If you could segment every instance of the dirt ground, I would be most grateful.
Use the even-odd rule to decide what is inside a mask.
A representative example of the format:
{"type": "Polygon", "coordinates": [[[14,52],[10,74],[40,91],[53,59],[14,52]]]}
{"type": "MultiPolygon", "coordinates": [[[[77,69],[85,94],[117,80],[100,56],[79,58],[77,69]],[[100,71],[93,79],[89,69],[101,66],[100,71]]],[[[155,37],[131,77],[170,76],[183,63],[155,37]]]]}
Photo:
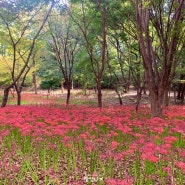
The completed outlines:
{"type": "MultiPolygon", "coordinates": [[[[58,102],[62,102],[65,103],[67,92],[66,90],[63,90],[63,92],[60,90],[51,91],[49,94],[48,91],[44,90],[38,90],[38,94],[36,96],[33,91],[29,91],[27,90],[22,92],[22,100],[27,99],[25,100],[29,102],[33,101],[33,99],[39,103],[42,102],[43,96],[47,97],[47,101],[44,102],[52,103],[56,102],[56,99],[58,99],[58,102]]],[[[71,91],[71,96],[70,98],[71,104],[81,102],[87,102],[96,104],[97,102],[97,95],[94,90],[87,90],[85,95],[84,92],[80,89],[74,89],[72,90],[71,91]]],[[[103,105],[119,105],[119,100],[117,95],[115,91],[110,89],[103,89],[102,92],[102,97],[103,105]]],[[[137,92],[132,87],[128,93],[124,93],[122,96],[123,105],[136,105],[137,101],[137,92]]],[[[149,97],[147,91],[147,94],[142,96],[140,103],[140,104],[149,105],[150,103],[149,97]]],[[[172,91],[170,94],[170,104],[174,104],[174,99],[172,91]]],[[[3,94],[3,93],[2,89],[0,92],[1,98],[3,94]]],[[[16,98],[14,98],[14,101],[16,101],[16,98]]]]}
{"type": "MultiPolygon", "coordinates": [[[[77,100],[79,99],[84,101],[88,101],[97,102],[97,95],[94,90],[87,90],[86,94],[80,89],[74,89],[72,90],[71,91],[71,100],[77,100]]],[[[107,89],[103,89],[102,92],[103,105],[119,105],[119,100],[117,95],[115,91],[113,90],[107,89]]],[[[132,89],[127,93],[125,93],[122,95],[123,105],[132,105],[136,104],[137,100],[137,94],[136,90],[132,89]]],[[[57,90],[55,91],[51,91],[49,95],[50,96],[64,98],[65,100],[67,93],[65,89],[62,93],[61,90],[57,90]]],[[[147,104],[149,103],[149,99],[148,95],[143,95],[141,100],[141,104],[147,104]]],[[[46,94],[47,96],[48,92],[46,91],[45,91],[40,90],[39,92],[38,90],[38,94],[46,94]]]]}
{"type": "MultiPolygon", "coordinates": [[[[87,90],[86,95],[84,95],[83,91],[80,89],[74,89],[72,90],[71,91],[71,100],[80,99],[80,100],[97,102],[97,95],[94,90],[87,90]]],[[[103,104],[106,105],[119,105],[119,100],[117,95],[115,91],[110,89],[102,89],[102,94],[103,104]]],[[[131,88],[129,91],[129,92],[123,94],[122,97],[123,105],[135,105],[137,102],[137,93],[135,89],[131,88]]],[[[62,93],[61,90],[51,91],[51,96],[55,96],[64,98],[65,100],[67,93],[65,90],[62,93]]],[[[142,94],[142,98],[141,99],[140,104],[149,105],[150,103],[149,92],[145,92],[148,94],[142,94]]],[[[171,92],[169,94],[170,99],[169,100],[169,104],[175,104],[174,99],[174,94],[175,93],[171,92]]],[[[46,93],[48,92],[39,91],[39,93],[46,93]]]]}

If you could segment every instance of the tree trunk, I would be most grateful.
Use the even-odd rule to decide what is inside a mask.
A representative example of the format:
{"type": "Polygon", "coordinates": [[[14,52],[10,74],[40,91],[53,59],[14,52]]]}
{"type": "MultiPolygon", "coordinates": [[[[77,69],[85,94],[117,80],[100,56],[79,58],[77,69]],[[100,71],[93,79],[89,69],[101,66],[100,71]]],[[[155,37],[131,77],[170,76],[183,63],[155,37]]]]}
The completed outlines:
{"type": "Polygon", "coordinates": [[[118,87],[115,87],[115,91],[118,96],[120,106],[121,105],[123,105],[122,97],[121,96],[118,89],[116,88],[118,87]]]}
{"type": "Polygon", "coordinates": [[[101,79],[98,79],[97,81],[97,85],[98,99],[98,107],[101,108],[102,108],[102,97],[101,84],[101,79]]]}
{"type": "Polygon", "coordinates": [[[14,98],[14,88],[10,88],[10,91],[13,98],[14,98]]]}
{"type": "Polygon", "coordinates": [[[164,100],[163,105],[167,107],[169,104],[169,89],[166,89],[164,93],[164,100]]]}
{"type": "Polygon", "coordinates": [[[36,75],[37,74],[33,73],[33,78],[34,90],[35,94],[37,94],[37,82],[36,75]]]}
{"type": "Polygon", "coordinates": [[[97,92],[97,87],[92,88],[94,89],[95,95],[97,92]]]}
{"type": "Polygon", "coordinates": [[[67,88],[67,92],[66,105],[69,105],[70,95],[71,89],[70,84],[67,88]]]}
{"type": "Polygon", "coordinates": [[[165,91],[161,88],[159,89],[151,89],[150,91],[151,107],[151,117],[162,117],[162,111],[164,96],[165,91]]]}
{"type": "Polygon", "coordinates": [[[125,92],[128,93],[130,89],[130,80],[126,82],[125,88],[125,92]]]}
{"type": "Polygon", "coordinates": [[[174,89],[174,101],[175,105],[177,102],[176,99],[177,101],[176,94],[176,89],[174,89]]]}
{"type": "Polygon", "coordinates": [[[87,95],[87,82],[86,82],[83,87],[83,95],[87,95]]]}
{"type": "Polygon", "coordinates": [[[185,88],[185,84],[183,84],[183,86],[181,94],[181,103],[185,102],[184,101],[185,88]]]}
{"type": "Polygon", "coordinates": [[[143,87],[138,87],[137,90],[137,96],[136,109],[136,113],[138,110],[141,99],[142,95],[143,87]]]}
{"type": "Polygon", "coordinates": [[[11,87],[10,86],[4,89],[4,94],[2,102],[1,107],[5,107],[7,103],[10,89],[11,87]]]}
{"type": "Polygon", "coordinates": [[[143,94],[146,95],[147,95],[146,87],[144,86],[143,90],[143,94]]]}
{"type": "Polygon", "coordinates": [[[22,87],[17,85],[17,84],[14,85],[17,95],[17,105],[21,105],[21,97],[22,87]]]}
{"type": "Polygon", "coordinates": [[[151,97],[151,117],[162,117],[162,106],[161,102],[157,99],[153,97],[152,99],[151,97]]]}
{"type": "Polygon", "coordinates": [[[180,82],[178,86],[177,97],[177,101],[178,99],[180,103],[183,103],[184,99],[185,88],[185,84],[181,83],[180,82]]]}
{"type": "Polygon", "coordinates": [[[123,102],[121,97],[120,94],[118,94],[119,102],[120,105],[123,105],[123,102]]]}
{"type": "Polygon", "coordinates": [[[21,105],[21,91],[17,91],[17,105],[21,105]]]}
{"type": "Polygon", "coordinates": [[[136,10],[136,19],[138,38],[139,47],[143,60],[143,65],[145,70],[147,81],[147,86],[150,92],[151,104],[151,117],[162,117],[162,108],[165,92],[169,88],[168,84],[170,84],[174,77],[176,68],[178,63],[177,55],[179,47],[177,47],[183,43],[181,38],[182,30],[178,28],[184,20],[184,0],[174,1],[177,3],[171,3],[171,1],[165,1],[165,3],[162,1],[158,3],[154,1],[150,1],[151,5],[147,4],[145,0],[137,0],[131,2],[135,2],[136,10]],[[156,35],[159,42],[159,48],[156,48],[154,43],[155,39],[154,39],[153,35],[156,35]],[[166,17],[166,12],[164,8],[162,10],[162,7],[167,6],[170,10],[174,10],[167,13],[169,13],[166,17]],[[167,21],[165,20],[167,17],[167,21]]]}
{"type": "MultiPolygon", "coordinates": [[[[8,27],[9,33],[9,37],[11,38],[12,46],[12,52],[14,53],[13,60],[13,66],[11,69],[12,80],[13,80],[9,86],[4,89],[4,96],[2,102],[1,107],[5,107],[7,103],[10,89],[11,88],[19,81],[28,66],[30,60],[33,53],[34,48],[36,41],[40,34],[52,10],[54,5],[55,5],[55,1],[52,1],[51,5],[46,13],[45,17],[44,17],[38,30],[33,37],[29,47],[30,48],[27,56],[25,60],[24,58],[24,54],[19,54],[19,57],[17,57],[16,58],[16,53],[18,53],[19,49],[17,49],[17,46],[19,46],[23,39],[24,40],[25,33],[27,32],[28,24],[33,18],[34,17],[31,17],[23,28],[23,29],[19,31],[23,34],[16,39],[18,40],[14,40],[12,35],[13,31],[9,26],[9,24],[6,24],[7,29],[8,27]],[[14,72],[16,64],[16,60],[17,62],[19,58],[23,59],[24,63],[24,64],[20,70],[16,77],[14,73],[14,72]]],[[[19,19],[19,16],[15,19],[15,20],[19,19]]],[[[6,22],[5,20],[4,22],[6,22]]]]}
{"type": "Polygon", "coordinates": [[[63,95],[64,91],[64,87],[63,83],[65,82],[61,81],[61,92],[63,95]]]}

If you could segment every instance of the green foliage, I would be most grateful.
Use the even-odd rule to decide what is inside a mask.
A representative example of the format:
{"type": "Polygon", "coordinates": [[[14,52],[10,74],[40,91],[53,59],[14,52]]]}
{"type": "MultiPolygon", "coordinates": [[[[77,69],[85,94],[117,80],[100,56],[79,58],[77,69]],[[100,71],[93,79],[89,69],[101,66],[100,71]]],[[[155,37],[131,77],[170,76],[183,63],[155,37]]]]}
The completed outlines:
{"type": "Polygon", "coordinates": [[[92,71],[92,67],[88,56],[86,51],[85,50],[81,50],[83,51],[79,52],[77,56],[78,60],[75,65],[74,68],[74,79],[76,82],[78,84],[84,88],[84,89],[89,88],[93,88],[95,85],[95,81],[94,76],[92,71]]]}
{"type": "Polygon", "coordinates": [[[61,73],[58,68],[56,62],[51,61],[53,60],[48,60],[46,61],[41,61],[40,64],[41,67],[38,69],[37,74],[41,81],[40,86],[43,89],[54,89],[59,87],[60,86],[62,77],[61,78],[61,73]]]}
{"type": "Polygon", "coordinates": [[[9,72],[10,72],[9,66],[11,66],[11,63],[8,58],[2,57],[0,55],[0,86],[3,86],[9,84],[11,81],[11,77],[9,72]]]}
{"type": "Polygon", "coordinates": [[[6,1],[5,0],[0,2],[1,7],[5,10],[6,9],[15,14],[17,14],[23,11],[24,12],[30,12],[34,10],[39,4],[47,4],[52,0],[22,0],[6,1]]]}

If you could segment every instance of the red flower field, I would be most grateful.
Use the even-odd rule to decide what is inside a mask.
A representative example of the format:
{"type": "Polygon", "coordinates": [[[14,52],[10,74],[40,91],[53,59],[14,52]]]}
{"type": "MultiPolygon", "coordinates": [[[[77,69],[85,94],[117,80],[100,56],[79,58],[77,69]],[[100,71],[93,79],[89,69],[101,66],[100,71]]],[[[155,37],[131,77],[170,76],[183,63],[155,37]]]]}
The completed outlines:
{"type": "Polygon", "coordinates": [[[185,184],[185,106],[171,106],[165,109],[163,119],[159,118],[150,118],[148,108],[143,106],[137,114],[134,107],[130,106],[111,106],[101,109],[88,106],[72,106],[36,105],[28,106],[9,106],[0,109],[0,184],[7,185],[13,184],[27,185],[52,184],[83,185],[83,184],[116,185],[168,184],[179,185],[185,184]]]}

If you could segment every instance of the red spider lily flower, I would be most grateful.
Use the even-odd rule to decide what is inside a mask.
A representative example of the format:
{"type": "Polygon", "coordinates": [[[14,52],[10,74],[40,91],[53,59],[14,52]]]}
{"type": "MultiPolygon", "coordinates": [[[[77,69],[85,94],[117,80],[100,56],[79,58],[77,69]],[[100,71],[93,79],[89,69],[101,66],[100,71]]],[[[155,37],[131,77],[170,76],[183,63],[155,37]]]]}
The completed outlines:
{"type": "Polygon", "coordinates": [[[185,158],[185,149],[181,149],[180,154],[181,157],[184,158],[185,158]]]}
{"type": "MultiPolygon", "coordinates": [[[[174,128],[172,128],[173,133],[174,132],[178,132],[184,135],[185,131],[185,122],[181,120],[176,120],[175,123],[174,128]]],[[[181,115],[180,113],[179,115],[181,115]]],[[[176,116],[177,116],[177,115],[176,114],[176,116]]]]}
{"type": "Polygon", "coordinates": [[[72,148],[71,145],[72,144],[66,143],[64,144],[66,148],[72,148]]]}
{"type": "Polygon", "coordinates": [[[120,127],[119,126],[118,130],[122,131],[123,134],[126,134],[132,132],[132,129],[129,127],[125,125],[120,127]]]}
{"type": "Polygon", "coordinates": [[[111,144],[111,146],[110,146],[112,150],[116,149],[118,146],[120,144],[116,141],[112,141],[111,144]]]}
{"type": "Polygon", "coordinates": [[[85,150],[86,150],[90,152],[94,149],[93,148],[92,146],[85,146],[85,150]]]}
{"type": "Polygon", "coordinates": [[[119,179],[106,179],[106,182],[105,180],[106,184],[107,185],[133,185],[133,180],[130,176],[130,178],[121,180],[119,179]]]}
{"type": "Polygon", "coordinates": [[[164,132],[164,128],[161,126],[157,127],[155,127],[152,129],[153,131],[158,133],[159,134],[163,133],[164,132]]]}
{"type": "Polygon", "coordinates": [[[0,132],[0,136],[3,137],[8,136],[10,132],[9,130],[1,130],[0,132]]]}
{"type": "Polygon", "coordinates": [[[55,128],[53,132],[56,136],[57,135],[63,136],[66,132],[66,130],[62,130],[57,128],[56,129],[55,128]]]}
{"type": "Polygon", "coordinates": [[[140,137],[137,141],[137,143],[143,145],[145,143],[145,139],[142,137],[140,137]]]}
{"type": "Polygon", "coordinates": [[[134,143],[133,142],[130,146],[130,150],[136,150],[138,148],[138,144],[134,143]]]}
{"type": "Polygon", "coordinates": [[[87,135],[84,133],[83,133],[79,135],[80,138],[85,139],[87,138],[87,135]]]}
{"type": "Polygon", "coordinates": [[[32,131],[32,126],[28,124],[24,124],[26,125],[22,125],[20,129],[21,131],[21,135],[26,136],[24,135],[29,135],[32,131]]]}
{"type": "Polygon", "coordinates": [[[161,147],[160,147],[156,150],[161,154],[166,155],[170,152],[166,149],[161,147]]]}
{"type": "Polygon", "coordinates": [[[71,141],[71,137],[69,136],[64,136],[62,140],[63,143],[67,143],[71,141]]]}
{"type": "Polygon", "coordinates": [[[155,150],[156,152],[157,146],[154,144],[156,143],[150,142],[147,142],[143,144],[145,145],[141,148],[141,152],[145,154],[147,154],[148,157],[148,154],[153,154],[154,155],[155,150]]]}
{"type": "Polygon", "coordinates": [[[108,157],[108,155],[104,154],[99,154],[99,158],[103,160],[106,160],[108,157]]]}
{"type": "Polygon", "coordinates": [[[163,119],[159,117],[155,117],[150,119],[150,123],[154,124],[155,125],[166,125],[166,121],[163,119]]]}
{"type": "Polygon", "coordinates": [[[176,166],[181,169],[184,174],[185,174],[185,163],[180,161],[178,162],[176,162],[175,165],[176,166]]]}
{"type": "Polygon", "coordinates": [[[110,131],[111,135],[114,136],[118,136],[118,133],[114,131],[110,131]]]}
{"type": "Polygon", "coordinates": [[[125,152],[120,152],[122,153],[116,153],[113,157],[115,161],[121,161],[123,158],[124,160],[125,152]]]}
{"type": "Polygon", "coordinates": [[[139,138],[143,136],[143,134],[135,133],[132,134],[132,135],[139,138]]]}
{"type": "Polygon", "coordinates": [[[154,163],[158,162],[159,159],[152,153],[142,153],[141,157],[143,160],[147,160],[151,162],[155,162],[154,163]]]}
{"type": "Polygon", "coordinates": [[[169,174],[170,175],[172,175],[172,168],[170,167],[163,167],[163,172],[165,172],[169,174]]]}
{"type": "Polygon", "coordinates": [[[172,142],[179,140],[174,136],[167,136],[163,138],[163,142],[170,144],[174,143],[172,142]]]}
{"type": "Polygon", "coordinates": [[[160,146],[163,147],[165,149],[169,149],[173,146],[170,144],[166,143],[160,146]]]}

